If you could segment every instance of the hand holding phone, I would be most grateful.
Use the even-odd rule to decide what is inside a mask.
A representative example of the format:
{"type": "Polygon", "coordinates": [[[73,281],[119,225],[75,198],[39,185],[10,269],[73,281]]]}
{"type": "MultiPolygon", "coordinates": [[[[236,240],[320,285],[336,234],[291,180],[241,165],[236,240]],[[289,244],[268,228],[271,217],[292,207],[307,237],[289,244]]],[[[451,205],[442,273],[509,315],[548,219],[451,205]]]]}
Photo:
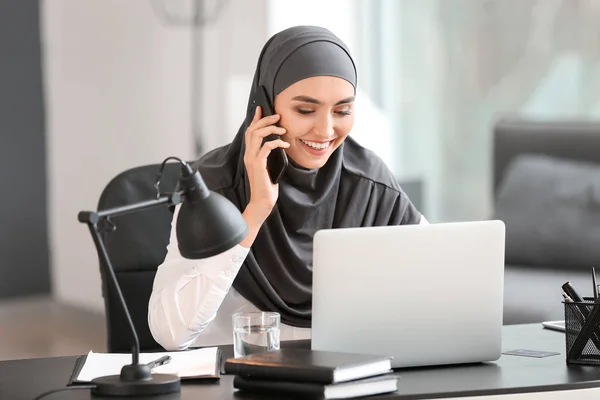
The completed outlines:
{"type": "MultiPolygon", "coordinates": [[[[290,145],[279,137],[287,131],[283,128],[276,125],[280,115],[273,114],[268,116],[262,116],[262,105],[257,103],[255,109],[254,118],[246,130],[245,141],[246,146],[244,156],[244,161],[250,186],[250,203],[254,219],[259,225],[268,217],[278,198],[278,187],[273,181],[277,182],[283,173],[284,168],[275,169],[275,165],[282,160],[281,155],[269,158],[274,152],[281,151],[285,157],[285,149],[290,145]],[[271,136],[271,140],[265,139],[271,136]],[[268,168],[271,163],[271,169],[268,168]]],[[[287,156],[283,164],[287,167],[287,156]]]]}
{"type": "MultiPolygon", "coordinates": [[[[272,183],[277,184],[288,165],[288,160],[284,148],[278,147],[271,151],[267,158],[267,169],[272,183]]],[[[256,105],[261,107],[263,117],[271,116],[275,114],[273,105],[272,105],[265,88],[261,85],[259,88],[259,92],[256,101],[256,105]]],[[[263,146],[266,142],[280,139],[279,135],[275,134],[271,134],[263,139],[263,146]]]]}

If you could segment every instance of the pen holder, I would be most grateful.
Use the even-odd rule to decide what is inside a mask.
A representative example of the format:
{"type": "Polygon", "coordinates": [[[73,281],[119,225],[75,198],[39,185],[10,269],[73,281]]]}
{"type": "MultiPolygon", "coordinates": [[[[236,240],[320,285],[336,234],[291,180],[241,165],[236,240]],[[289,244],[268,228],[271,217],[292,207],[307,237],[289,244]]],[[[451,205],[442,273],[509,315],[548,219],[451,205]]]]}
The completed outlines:
{"type": "Polygon", "coordinates": [[[582,302],[564,302],[565,324],[566,360],[567,364],[600,365],[600,305],[593,302],[591,298],[586,298],[582,302]]]}

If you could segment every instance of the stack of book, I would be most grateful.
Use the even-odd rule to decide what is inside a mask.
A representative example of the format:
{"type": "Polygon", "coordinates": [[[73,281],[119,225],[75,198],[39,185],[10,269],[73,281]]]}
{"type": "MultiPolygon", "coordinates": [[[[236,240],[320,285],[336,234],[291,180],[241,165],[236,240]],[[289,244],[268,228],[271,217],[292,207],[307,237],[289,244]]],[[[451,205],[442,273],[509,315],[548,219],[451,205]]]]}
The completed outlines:
{"type": "Polygon", "coordinates": [[[234,388],[244,392],[265,393],[279,395],[283,398],[293,397],[307,399],[344,399],[368,396],[396,391],[398,377],[394,375],[391,366],[392,357],[381,357],[369,355],[286,348],[276,351],[259,353],[239,358],[232,358],[225,360],[224,373],[234,375],[234,388]]]}

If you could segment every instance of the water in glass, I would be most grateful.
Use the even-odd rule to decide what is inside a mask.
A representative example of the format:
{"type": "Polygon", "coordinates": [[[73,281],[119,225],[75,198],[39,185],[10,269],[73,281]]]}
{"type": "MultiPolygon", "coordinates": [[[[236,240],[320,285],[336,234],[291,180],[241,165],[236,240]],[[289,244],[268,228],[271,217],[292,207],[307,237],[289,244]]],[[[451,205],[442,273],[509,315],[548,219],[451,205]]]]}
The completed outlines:
{"type": "Polygon", "coordinates": [[[255,325],[250,325],[246,326],[236,327],[234,330],[234,357],[242,357],[247,355],[270,351],[279,350],[280,345],[279,334],[280,334],[279,327],[275,326],[255,325]]]}

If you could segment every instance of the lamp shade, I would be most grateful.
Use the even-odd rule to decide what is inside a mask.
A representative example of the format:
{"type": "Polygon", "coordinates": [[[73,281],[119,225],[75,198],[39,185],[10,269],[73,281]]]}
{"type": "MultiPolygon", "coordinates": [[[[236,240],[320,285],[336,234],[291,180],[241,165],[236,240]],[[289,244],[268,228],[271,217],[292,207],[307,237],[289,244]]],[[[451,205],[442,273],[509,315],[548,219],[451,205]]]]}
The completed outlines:
{"type": "Polygon", "coordinates": [[[227,199],[223,195],[210,191],[207,196],[198,198],[194,201],[184,201],[180,208],[176,226],[176,231],[179,249],[182,256],[189,259],[201,259],[211,257],[230,249],[240,243],[246,236],[248,232],[248,226],[240,211],[227,199]]]}

